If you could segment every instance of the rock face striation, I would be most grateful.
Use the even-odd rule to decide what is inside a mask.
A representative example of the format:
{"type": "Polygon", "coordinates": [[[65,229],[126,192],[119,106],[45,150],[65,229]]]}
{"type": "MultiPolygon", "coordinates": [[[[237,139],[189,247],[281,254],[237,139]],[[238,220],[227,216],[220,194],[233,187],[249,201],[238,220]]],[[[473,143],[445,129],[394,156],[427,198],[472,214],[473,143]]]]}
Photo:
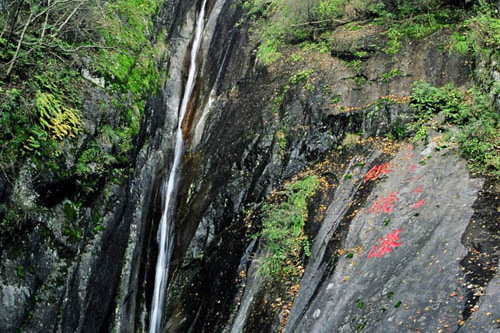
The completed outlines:
{"type": "MultiPolygon", "coordinates": [[[[449,35],[442,31],[417,41],[402,41],[400,53],[393,55],[378,52],[387,42],[382,32],[368,29],[354,34],[340,26],[328,53],[311,53],[294,62],[280,60],[267,67],[258,62],[242,5],[230,0],[208,0],[200,50],[196,59],[199,71],[182,125],[184,149],[173,216],[174,239],[161,326],[166,332],[495,332],[499,328],[499,187],[495,181],[472,176],[454,147],[443,146],[440,133],[433,133],[427,145],[391,140],[412,117],[409,97],[412,83],[420,79],[438,86],[450,82],[459,87],[470,86],[473,60],[438,48],[449,35]],[[274,190],[307,169],[318,169],[331,186],[310,203],[305,231],[311,243],[310,256],[303,256],[300,277],[293,281],[269,281],[258,269],[269,254],[258,234],[261,218],[250,216],[274,190]],[[353,50],[366,52],[362,72],[345,65],[353,50]],[[396,67],[404,74],[389,78],[383,75],[396,67]],[[362,85],[354,78],[362,76],[366,83],[362,85]]],[[[196,20],[202,1],[173,1],[164,6],[158,28],[167,30],[164,69],[170,76],[162,90],[148,102],[126,181],[98,189],[94,198],[81,207],[75,207],[59,192],[25,234],[2,245],[0,252],[0,332],[147,332],[155,279],[158,228],[163,206],[161,187],[173,164],[175,130],[189,64],[196,20]],[[83,232],[76,242],[63,232],[69,215],[83,232]],[[95,232],[95,218],[101,223],[95,232]]],[[[18,174],[13,193],[35,208],[41,192],[28,166],[18,174]]],[[[101,116],[97,104],[111,98],[100,88],[93,88],[85,108],[87,126],[97,128],[101,116]]],[[[117,116],[118,111],[108,112],[107,117],[117,116]]],[[[489,70],[489,64],[481,64],[482,70],[489,70]]],[[[5,195],[0,183],[0,198],[5,195]]]]}
{"type": "MultiPolygon", "coordinates": [[[[468,178],[466,166],[451,151],[434,152],[431,146],[414,148],[410,145],[401,148],[394,158],[389,161],[389,173],[372,190],[352,221],[346,222],[346,216],[339,214],[348,201],[342,193],[331,202],[320,230],[312,248],[312,255],[303,277],[300,290],[291,312],[286,331],[308,332],[353,331],[367,327],[376,332],[393,332],[425,330],[432,331],[448,328],[456,332],[462,319],[461,312],[467,305],[467,282],[462,274],[460,259],[467,255],[467,248],[461,244],[461,239],[473,214],[472,206],[482,185],[482,181],[468,178]],[[327,269],[335,258],[328,255],[330,235],[334,235],[342,222],[350,225],[343,246],[353,252],[353,256],[341,256],[335,264],[333,272],[327,269]],[[456,174],[465,175],[458,182],[456,174]]],[[[366,170],[354,170],[349,170],[356,180],[345,181],[336,191],[353,196],[358,191],[366,170]]]]}

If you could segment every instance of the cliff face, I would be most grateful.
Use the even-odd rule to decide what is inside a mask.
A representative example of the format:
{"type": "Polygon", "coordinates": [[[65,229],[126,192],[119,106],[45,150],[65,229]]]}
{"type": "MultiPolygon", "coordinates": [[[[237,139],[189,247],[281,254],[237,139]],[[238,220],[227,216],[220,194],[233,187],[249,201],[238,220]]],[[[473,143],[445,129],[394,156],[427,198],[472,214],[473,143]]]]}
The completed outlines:
{"type": "MultiPolygon", "coordinates": [[[[28,224],[10,239],[2,238],[1,298],[4,305],[0,315],[1,332],[50,332],[88,332],[111,331],[114,326],[128,332],[145,324],[146,306],[150,301],[145,299],[145,282],[152,269],[147,258],[155,255],[156,247],[152,229],[156,228],[156,219],[161,212],[158,203],[169,152],[171,133],[176,116],[166,114],[164,94],[148,102],[140,132],[134,142],[136,148],[119,167],[125,171],[106,179],[97,177],[93,187],[82,191],[78,178],[67,178],[44,170],[40,172],[34,164],[27,164],[19,172],[14,184],[7,186],[6,196],[19,202],[32,213],[28,218],[28,224]]],[[[122,116],[115,106],[115,96],[107,90],[88,84],[82,90],[83,110],[85,129],[75,145],[67,143],[66,166],[73,167],[92,141],[101,135],[106,125],[115,129],[122,116]]],[[[171,41],[188,43],[188,36],[181,37],[181,27],[194,4],[171,2],[163,8],[163,23],[157,23],[167,32],[164,43],[171,41]]],[[[97,140],[97,148],[111,155],[117,154],[115,145],[108,140],[97,140]]],[[[108,164],[101,159],[90,166],[98,171],[108,164]]],[[[180,82],[171,79],[171,89],[180,89],[180,82]]],[[[169,71],[169,62],[165,61],[163,70],[169,71]]],[[[178,49],[185,50],[185,44],[178,49]]]]}
{"type": "MultiPolygon", "coordinates": [[[[472,86],[474,75],[499,76],[491,59],[481,61],[443,49],[452,32],[443,29],[417,40],[403,38],[397,54],[381,52],[390,42],[384,29],[366,24],[355,30],[342,25],[334,30],[326,52],[285,47],[281,59],[265,67],[256,57],[257,42],[251,38],[250,25],[239,2],[215,0],[207,2],[206,26],[198,59],[200,71],[183,125],[185,144],[178,189],[168,293],[162,324],[167,332],[394,332],[411,331],[492,332],[498,328],[498,297],[499,189],[497,181],[472,175],[454,145],[446,145],[438,124],[432,130],[428,141],[415,144],[401,132],[415,115],[410,103],[412,84],[420,79],[439,87],[449,83],[464,90],[472,86]],[[266,204],[270,205],[290,183],[306,176],[319,177],[322,185],[309,200],[304,231],[310,241],[310,256],[300,249],[293,274],[269,277],[260,268],[271,254],[261,232],[266,204]]],[[[127,162],[128,173],[117,183],[98,184],[92,196],[80,207],[67,200],[70,183],[44,184],[28,164],[18,174],[12,194],[34,209],[40,205],[40,193],[52,199],[25,233],[2,244],[0,272],[0,330],[7,332],[109,332],[140,332],[148,330],[156,260],[158,223],[163,210],[162,185],[171,168],[178,108],[183,92],[199,1],[168,1],[156,28],[167,31],[163,68],[169,79],[158,94],[149,98],[133,156],[127,162]],[[64,231],[67,224],[82,233],[78,238],[64,231]]],[[[110,102],[105,115],[99,105],[112,98],[100,88],[88,87],[89,97],[84,107],[89,134],[98,129],[101,119],[118,117],[110,102]]]]}

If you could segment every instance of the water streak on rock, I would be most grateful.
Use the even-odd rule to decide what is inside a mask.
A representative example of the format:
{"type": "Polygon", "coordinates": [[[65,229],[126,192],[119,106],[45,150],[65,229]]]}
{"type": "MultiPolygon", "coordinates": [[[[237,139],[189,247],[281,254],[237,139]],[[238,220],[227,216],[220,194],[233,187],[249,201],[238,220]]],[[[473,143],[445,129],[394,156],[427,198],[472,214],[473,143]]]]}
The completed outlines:
{"type": "Polygon", "coordinates": [[[175,191],[178,178],[178,171],[182,157],[184,144],[182,126],[183,121],[193,90],[198,72],[196,58],[201,44],[204,27],[204,21],[206,0],[203,1],[196,25],[196,29],[194,39],[192,46],[189,71],[180,110],[176,132],[174,155],[174,161],[167,181],[163,187],[163,193],[165,200],[165,204],[160,223],[159,234],[159,252],[156,265],[155,282],[151,311],[149,333],[161,332],[161,322],[162,312],[168,280],[169,265],[173,247],[173,242],[174,228],[171,211],[174,207],[175,191]]]}

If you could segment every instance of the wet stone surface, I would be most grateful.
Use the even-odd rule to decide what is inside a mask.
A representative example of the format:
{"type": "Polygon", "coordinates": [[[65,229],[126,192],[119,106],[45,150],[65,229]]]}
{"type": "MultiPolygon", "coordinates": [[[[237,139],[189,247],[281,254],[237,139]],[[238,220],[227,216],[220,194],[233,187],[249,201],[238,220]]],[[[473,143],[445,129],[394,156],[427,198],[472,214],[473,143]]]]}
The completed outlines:
{"type": "MultiPolygon", "coordinates": [[[[344,245],[346,254],[342,255],[333,271],[325,273],[324,268],[331,259],[325,256],[320,264],[308,266],[287,327],[288,332],[439,332],[474,331],[463,326],[463,313],[468,311],[468,293],[471,288],[477,287],[469,285],[461,261],[467,256],[468,250],[462,243],[462,237],[474,213],[473,205],[482,186],[483,180],[471,178],[464,162],[459,159],[454,152],[446,150],[437,151],[435,142],[426,147],[403,146],[389,164],[375,166],[365,174],[351,180],[360,183],[377,182],[364,204],[352,221],[344,245]],[[308,293],[311,288],[315,290],[314,294],[308,293]]],[[[498,276],[490,284],[485,294],[498,295],[498,276]]],[[[488,308],[494,300],[494,296],[480,301],[477,316],[481,315],[481,307],[488,308]]],[[[333,210],[322,223],[335,225],[331,219],[339,219],[333,210]]],[[[313,246],[313,252],[324,231],[320,230],[313,246]]],[[[338,205],[335,198],[330,205],[338,205]]],[[[485,309],[483,316],[490,310],[485,309]]]]}

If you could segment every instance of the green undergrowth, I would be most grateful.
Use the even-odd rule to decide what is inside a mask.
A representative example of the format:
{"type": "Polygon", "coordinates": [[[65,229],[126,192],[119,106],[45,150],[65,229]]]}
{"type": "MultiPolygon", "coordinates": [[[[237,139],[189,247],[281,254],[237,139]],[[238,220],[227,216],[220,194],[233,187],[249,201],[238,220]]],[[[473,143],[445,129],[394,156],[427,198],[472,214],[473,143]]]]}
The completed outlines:
{"type": "Polygon", "coordinates": [[[145,97],[159,88],[164,78],[160,74],[154,59],[163,46],[162,39],[164,32],[160,33],[158,37],[159,42],[153,45],[153,17],[160,2],[159,0],[115,0],[106,4],[103,11],[99,8],[95,8],[97,20],[97,30],[104,40],[104,48],[100,48],[92,57],[95,61],[93,68],[97,75],[105,78],[108,85],[118,97],[118,106],[122,108],[122,117],[132,136],[137,134],[145,102],[145,97]]]}
{"type": "Polygon", "coordinates": [[[363,29],[363,25],[370,24],[386,26],[387,46],[380,51],[390,54],[395,54],[399,52],[403,38],[417,39],[422,38],[442,29],[451,28],[472,14],[461,5],[451,5],[445,1],[433,0],[425,0],[415,1],[403,0],[395,1],[387,7],[383,1],[370,0],[366,1],[353,0],[252,0],[243,3],[248,12],[248,16],[254,23],[254,36],[260,43],[257,54],[260,61],[267,65],[272,63],[281,57],[281,50],[284,45],[298,45],[307,50],[324,52],[328,50],[330,42],[330,33],[338,26],[347,25],[350,30],[363,29]]]}
{"type": "Polygon", "coordinates": [[[3,129],[0,134],[0,166],[4,173],[4,177],[13,175],[24,159],[31,158],[35,164],[44,163],[53,163],[62,153],[62,146],[66,140],[71,140],[81,133],[83,128],[81,108],[81,101],[78,94],[79,78],[78,73],[69,69],[54,59],[49,59],[44,62],[37,63],[36,71],[30,79],[11,83],[0,88],[0,124],[3,129]]]}
{"type": "Polygon", "coordinates": [[[362,8],[367,8],[369,1],[326,0],[316,1],[269,0],[253,0],[243,3],[248,12],[248,17],[255,22],[254,31],[260,43],[257,56],[265,64],[270,64],[281,57],[280,48],[286,44],[300,44],[306,50],[328,51],[328,40],[322,34],[329,27],[338,22],[347,12],[362,8]]]}
{"type": "MultiPolygon", "coordinates": [[[[162,0],[108,0],[103,2],[88,1],[77,5],[65,2],[57,2],[48,7],[46,3],[25,3],[19,10],[17,20],[11,20],[15,13],[8,10],[0,13],[0,124],[0,180],[11,192],[22,166],[33,165],[39,177],[49,179],[55,183],[61,180],[75,179],[78,187],[75,200],[82,200],[99,190],[102,181],[116,183],[128,172],[127,164],[133,148],[143,114],[146,98],[157,91],[166,78],[158,69],[158,58],[165,48],[163,41],[165,32],[155,30],[153,24],[162,0]],[[82,76],[83,69],[104,83],[103,91],[96,94],[102,96],[100,121],[95,114],[87,114],[82,102],[89,97],[88,90],[93,85],[82,76]],[[95,131],[87,132],[87,119],[98,121],[95,131]],[[105,115],[117,111],[120,117],[105,115]]],[[[26,217],[18,203],[8,200],[0,210],[1,232],[21,223],[26,217]]],[[[11,0],[13,8],[18,0],[11,0]]]]}
{"type": "Polygon", "coordinates": [[[287,183],[280,191],[273,192],[270,199],[262,206],[262,230],[254,236],[260,237],[269,254],[263,259],[260,269],[260,273],[267,277],[274,276],[296,274],[297,269],[295,265],[299,260],[302,255],[309,256],[309,242],[304,232],[304,227],[308,214],[308,202],[313,196],[320,183],[320,179],[316,176],[308,176],[304,178],[287,183]]]}
{"type": "Polygon", "coordinates": [[[484,57],[489,57],[500,52],[500,14],[495,6],[487,3],[483,3],[478,7],[477,14],[470,17],[461,23],[453,34],[448,47],[451,52],[456,52],[464,54],[469,53],[484,57]]]}
{"type": "Polygon", "coordinates": [[[491,104],[491,100],[477,88],[464,92],[457,89],[450,85],[439,88],[420,81],[414,85],[410,103],[415,111],[414,121],[409,126],[409,131],[415,133],[414,141],[428,141],[428,132],[431,127],[446,131],[447,142],[454,142],[458,144],[461,153],[470,163],[470,169],[487,175],[500,176],[500,152],[498,148],[500,144],[500,115],[491,104]]]}
{"type": "Polygon", "coordinates": [[[459,13],[449,9],[435,12],[418,14],[414,17],[410,18],[396,20],[390,23],[385,20],[376,24],[388,24],[388,29],[386,34],[387,38],[387,45],[382,51],[388,54],[397,54],[401,49],[401,45],[403,38],[407,38],[415,40],[429,36],[437,31],[454,26],[458,21],[459,13]]]}

